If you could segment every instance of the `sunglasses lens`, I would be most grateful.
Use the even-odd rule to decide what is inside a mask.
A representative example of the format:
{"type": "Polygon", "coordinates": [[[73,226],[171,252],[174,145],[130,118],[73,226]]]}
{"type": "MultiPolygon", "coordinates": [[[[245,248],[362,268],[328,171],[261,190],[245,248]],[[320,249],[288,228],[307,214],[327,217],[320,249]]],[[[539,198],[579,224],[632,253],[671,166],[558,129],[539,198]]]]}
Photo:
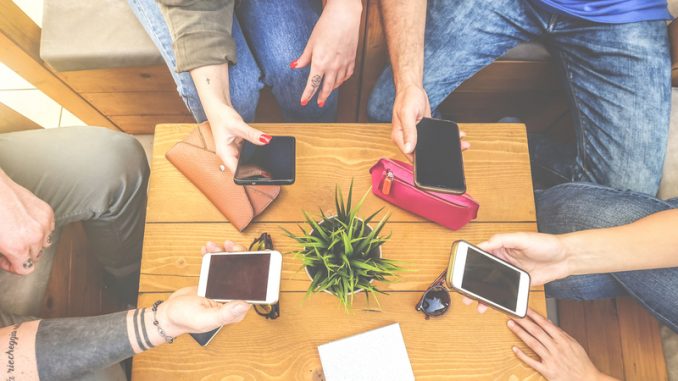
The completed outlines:
{"type": "Polygon", "coordinates": [[[449,291],[443,287],[437,286],[430,289],[426,292],[418,309],[423,312],[428,316],[439,316],[445,313],[449,308],[451,301],[449,291]]]}

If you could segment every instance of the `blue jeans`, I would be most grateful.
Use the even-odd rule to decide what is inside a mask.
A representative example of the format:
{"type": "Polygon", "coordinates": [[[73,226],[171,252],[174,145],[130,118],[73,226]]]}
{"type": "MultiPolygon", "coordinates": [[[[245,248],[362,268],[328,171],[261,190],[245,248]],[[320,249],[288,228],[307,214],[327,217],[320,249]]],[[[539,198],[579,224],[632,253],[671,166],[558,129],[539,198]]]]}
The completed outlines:
{"type": "MultiPolygon", "coordinates": [[[[237,64],[229,66],[230,93],[233,106],[247,123],[254,120],[261,90],[265,86],[271,86],[273,94],[282,109],[285,121],[294,122],[331,122],[336,119],[337,101],[336,91],[329,97],[322,109],[314,102],[310,102],[303,108],[300,104],[300,99],[307,82],[310,68],[292,70],[289,65],[301,55],[321,11],[321,3],[317,0],[289,0],[278,2],[258,0],[249,0],[237,3],[232,30],[232,36],[236,42],[237,64]]],[[[177,73],[171,37],[168,28],[155,0],[128,0],[133,11],[159,50],[169,68],[177,86],[177,90],[198,123],[207,119],[189,72],[177,73]]]]}
{"type": "MultiPolygon", "coordinates": [[[[562,67],[573,110],[577,133],[576,163],[570,180],[591,182],[622,189],[629,189],[653,195],[657,193],[663,167],[669,123],[670,99],[670,59],[666,22],[659,21],[619,24],[603,24],[579,20],[549,13],[533,6],[529,0],[497,0],[487,1],[465,0],[429,0],[425,36],[424,63],[424,85],[434,115],[441,103],[464,81],[520,43],[540,39],[550,51],[554,59],[562,67]]],[[[382,73],[369,99],[368,112],[371,118],[381,121],[390,121],[395,93],[390,66],[382,73]]]]}
{"type": "MultiPolygon", "coordinates": [[[[678,207],[678,199],[663,201],[642,193],[629,191],[622,191],[589,183],[566,183],[535,193],[535,198],[539,230],[545,233],[562,234],[581,230],[617,226],[627,224],[657,212],[678,207]]],[[[623,295],[630,295],[640,302],[661,322],[678,332],[678,268],[631,271],[603,274],[579,275],[552,282],[545,286],[547,296],[562,299],[588,300],[617,297],[623,295]]],[[[647,251],[638,255],[652,255],[652,248],[648,247],[647,251]]]]}

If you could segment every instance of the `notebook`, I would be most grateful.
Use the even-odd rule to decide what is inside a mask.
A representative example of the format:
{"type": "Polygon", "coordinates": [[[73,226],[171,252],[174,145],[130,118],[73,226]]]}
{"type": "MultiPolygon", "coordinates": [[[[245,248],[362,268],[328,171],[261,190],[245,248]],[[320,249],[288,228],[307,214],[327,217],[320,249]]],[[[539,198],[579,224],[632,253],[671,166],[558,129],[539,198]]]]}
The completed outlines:
{"type": "Polygon", "coordinates": [[[324,374],[327,381],[359,381],[363,380],[370,381],[411,381],[415,380],[399,324],[397,323],[325,344],[318,347],[324,374]]]}

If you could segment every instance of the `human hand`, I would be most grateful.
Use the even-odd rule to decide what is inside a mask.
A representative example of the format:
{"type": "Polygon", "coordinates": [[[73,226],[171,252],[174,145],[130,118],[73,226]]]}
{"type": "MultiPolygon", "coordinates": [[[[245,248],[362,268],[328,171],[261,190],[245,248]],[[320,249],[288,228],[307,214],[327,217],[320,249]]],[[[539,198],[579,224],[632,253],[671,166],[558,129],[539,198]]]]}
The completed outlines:
{"type": "Polygon", "coordinates": [[[561,380],[589,380],[610,379],[598,371],[589,358],[582,346],[574,339],[561,329],[532,309],[528,309],[527,317],[520,319],[512,319],[507,322],[509,329],[540,357],[537,361],[515,346],[511,349],[518,358],[550,381],[561,380]]]}
{"type": "MultiPolygon", "coordinates": [[[[237,301],[222,304],[206,298],[198,296],[196,287],[187,287],[174,292],[167,300],[158,307],[158,321],[168,335],[175,337],[185,333],[201,333],[210,331],[221,326],[240,322],[244,319],[251,306],[245,302],[237,301]]],[[[208,242],[201,250],[203,254],[215,252],[232,252],[245,251],[244,247],[227,240],[222,247],[212,242],[208,242]]]]}
{"type": "Polygon", "coordinates": [[[358,0],[328,0],[301,56],[289,65],[292,69],[305,67],[310,64],[311,68],[305,89],[300,100],[300,105],[305,106],[319,89],[322,81],[322,88],[318,94],[317,103],[319,107],[323,107],[331,92],[351,77],[354,71],[356,53],[358,44],[362,9],[362,2],[358,0]]]}
{"type": "Polygon", "coordinates": [[[37,262],[42,254],[43,249],[51,245],[51,235],[55,228],[55,222],[54,213],[50,205],[37,197],[29,191],[12,181],[5,173],[0,170],[0,219],[0,265],[0,269],[20,275],[28,274],[34,271],[35,266],[24,267],[24,263],[31,259],[33,263],[37,262]]]}
{"type": "MultiPolygon", "coordinates": [[[[493,235],[489,240],[479,244],[478,247],[526,271],[530,274],[531,285],[542,285],[551,281],[567,277],[572,273],[569,262],[569,256],[565,246],[559,236],[550,234],[525,232],[527,233],[510,233],[493,235]]],[[[483,314],[488,307],[479,302],[478,311],[483,314]]],[[[469,306],[473,301],[465,296],[462,301],[469,306]]]]}
{"type": "Polygon", "coordinates": [[[251,306],[245,302],[237,301],[226,303],[220,303],[197,295],[197,287],[187,287],[176,291],[163,303],[158,307],[157,318],[160,326],[169,336],[176,337],[186,333],[204,333],[225,325],[237,323],[244,319],[251,306]]]}
{"type": "MultiPolygon", "coordinates": [[[[401,151],[407,156],[410,161],[413,161],[413,153],[417,143],[417,132],[416,125],[425,117],[431,117],[431,112],[427,94],[423,88],[419,86],[409,85],[397,91],[393,106],[392,123],[392,132],[391,137],[401,151]]],[[[463,150],[470,148],[470,143],[463,140],[466,134],[460,130],[461,148],[463,150]]]]}
{"type": "Polygon", "coordinates": [[[227,104],[219,104],[221,105],[211,107],[209,111],[206,110],[215,142],[217,155],[231,172],[235,173],[242,144],[246,140],[256,145],[265,145],[270,143],[272,137],[248,125],[237,112],[237,111],[227,104]]]}

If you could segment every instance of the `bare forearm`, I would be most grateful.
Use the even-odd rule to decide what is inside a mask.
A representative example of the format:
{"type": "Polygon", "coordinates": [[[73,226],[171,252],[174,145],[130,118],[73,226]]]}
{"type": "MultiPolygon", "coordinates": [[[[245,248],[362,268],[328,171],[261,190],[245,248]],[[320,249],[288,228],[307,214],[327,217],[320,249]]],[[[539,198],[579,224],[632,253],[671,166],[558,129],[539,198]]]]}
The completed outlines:
{"type": "Polygon", "coordinates": [[[675,230],[678,225],[678,210],[668,210],[648,216],[630,224],[617,227],[582,231],[563,235],[562,239],[568,253],[573,274],[602,273],[672,267],[678,267],[678,235],[675,230]]]}
{"type": "Polygon", "coordinates": [[[210,65],[197,68],[190,71],[191,76],[195,84],[201,102],[209,119],[211,110],[216,109],[225,105],[231,106],[230,92],[229,87],[228,64],[222,64],[218,65],[210,65]]]}
{"type": "Polygon", "coordinates": [[[396,89],[410,85],[422,87],[423,79],[424,41],[427,1],[423,0],[381,0],[380,4],[389,53],[393,69],[396,89]]]}
{"type": "Polygon", "coordinates": [[[110,366],[133,355],[161,344],[165,342],[154,325],[152,311],[148,309],[121,312],[102,316],[78,318],[56,319],[27,322],[19,325],[0,329],[0,336],[7,347],[2,351],[3,365],[6,365],[6,378],[18,380],[70,380],[92,371],[110,366]]]}

